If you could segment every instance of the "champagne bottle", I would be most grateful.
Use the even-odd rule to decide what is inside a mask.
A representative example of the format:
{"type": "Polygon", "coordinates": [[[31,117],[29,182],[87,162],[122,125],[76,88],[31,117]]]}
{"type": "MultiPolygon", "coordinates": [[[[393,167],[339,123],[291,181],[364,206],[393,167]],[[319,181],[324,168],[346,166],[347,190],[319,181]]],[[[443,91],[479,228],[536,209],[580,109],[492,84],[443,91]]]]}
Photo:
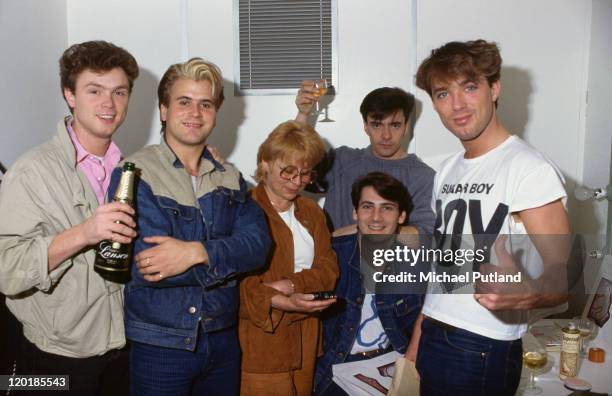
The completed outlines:
{"type": "MultiPolygon", "coordinates": [[[[124,283],[129,280],[131,256],[131,244],[124,244],[108,240],[103,240],[98,244],[94,267],[95,271],[107,280],[119,283],[124,283]]],[[[121,178],[112,201],[126,203],[132,206],[133,202],[133,197],[135,170],[135,164],[130,162],[124,162],[121,178]]]]}
{"type": "Polygon", "coordinates": [[[560,368],[559,377],[563,380],[569,377],[576,377],[578,373],[579,347],[580,337],[580,332],[575,323],[570,322],[566,328],[562,328],[562,340],[560,358],[560,368]]]}

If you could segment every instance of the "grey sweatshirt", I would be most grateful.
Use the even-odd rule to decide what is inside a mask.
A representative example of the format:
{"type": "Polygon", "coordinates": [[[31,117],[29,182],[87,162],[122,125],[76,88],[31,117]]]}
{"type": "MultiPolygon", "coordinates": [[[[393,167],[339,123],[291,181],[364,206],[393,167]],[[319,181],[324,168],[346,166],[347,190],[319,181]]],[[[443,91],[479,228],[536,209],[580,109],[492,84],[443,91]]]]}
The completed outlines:
{"type": "Polygon", "coordinates": [[[378,171],[387,173],[401,181],[407,188],[412,198],[414,209],[410,214],[408,224],[417,228],[420,234],[432,234],[435,218],[431,205],[431,201],[435,171],[424,163],[414,154],[409,154],[404,158],[396,160],[385,160],[374,156],[370,146],[360,149],[343,146],[329,151],[321,165],[317,168],[322,180],[322,189],[326,191],[324,208],[332,224],[334,230],[356,222],[352,218],[353,206],[351,200],[351,186],[357,178],[370,172],[378,171]]]}

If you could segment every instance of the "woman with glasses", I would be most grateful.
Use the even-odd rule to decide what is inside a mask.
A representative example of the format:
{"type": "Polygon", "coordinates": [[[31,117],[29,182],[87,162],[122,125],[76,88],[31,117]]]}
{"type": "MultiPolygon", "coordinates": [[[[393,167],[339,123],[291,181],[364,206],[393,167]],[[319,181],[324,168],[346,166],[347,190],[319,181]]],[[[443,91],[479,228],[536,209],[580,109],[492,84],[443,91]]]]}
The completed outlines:
{"type": "Polygon", "coordinates": [[[312,168],[324,157],[324,145],[320,137],[310,126],[293,121],[288,121],[277,126],[260,147],[258,152],[256,178],[258,184],[251,194],[265,212],[273,242],[266,267],[261,271],[241,280],[239,335],[243,355],[242,364],[241,395],[311,395],[316,358],[321,351],[322,332],[318,313],[334,303],[336,299],[315,300],[313,292],[333,290],[338,276],[336,257],[332,249],[324,213],[314,201],[299,195],[306,185],[314,181],[316,175],[312,168]]]}

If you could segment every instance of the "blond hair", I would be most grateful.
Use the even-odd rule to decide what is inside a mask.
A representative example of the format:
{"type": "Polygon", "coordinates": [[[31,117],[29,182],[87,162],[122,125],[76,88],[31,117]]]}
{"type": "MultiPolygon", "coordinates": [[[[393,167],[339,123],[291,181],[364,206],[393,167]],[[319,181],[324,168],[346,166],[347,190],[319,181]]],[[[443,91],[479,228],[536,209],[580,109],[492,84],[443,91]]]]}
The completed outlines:
{"type": "MultiPolygon", "coordinates": [[[[174,64],[169,67],[164,74],[158,86],[158,106],[164,105],[165,107],[169,107],[170,97],[170,91],[175,81],[179,79],[185,79],[197,81],[207,81],[211,84],[212,94],[214,98],[214,104],[218,111],[224,100],[222,76],[220,69],[213,63],[206,61],[201,58],[195,57],[186,62],[174,64]]],[[[165,130],[165,121],[162,121],[162,130],[165,130]]]]}
{"type": "Polygon", "coordinates": [[[325,154],[325,146],[320,136],[310,125],[304,124],[294,121],[287,121],[278,125],[269,135],[259,148],[257,156],[257,167],[255,178],[258,182],[264,178],[265,174],[262,164],[264,161],[269,163],[278,160],[282,160],[288,163],[295,161],[307,164],[309,168],[316,166],[323,158],[325,154]]]}

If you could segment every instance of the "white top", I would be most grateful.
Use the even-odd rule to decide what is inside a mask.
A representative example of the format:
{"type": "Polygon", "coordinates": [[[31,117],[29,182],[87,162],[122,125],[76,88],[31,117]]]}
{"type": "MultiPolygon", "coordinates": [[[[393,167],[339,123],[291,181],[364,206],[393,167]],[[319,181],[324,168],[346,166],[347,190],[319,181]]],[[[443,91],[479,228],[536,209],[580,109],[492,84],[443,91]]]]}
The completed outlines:
{"type": "Polygon", "coordinates": [[[296,218],[294,212],[294,206],[293,203],[287,211],[278,213],[279,215],[287,225],[292,232],[294,245],[294,272],[299,272],[305,269],[310,269],[313,263],[314,257],[314,240],[308,231],[296,218]]]}
{"type": "MultiPolygon", "coordinates": [[[[474,249],[466,242],[472,233],[501,234],[510,235],[505,246],[512,255],[518,241],[526,238],[512,238],[512,234],[527,234],[524,225],[513,220],[511,214],[527,209],[539,207],[561,198],[565,201],[566,194],[563,185],[563,178],[558,169],[543,155],[516,136],[511,136],[496,148],[477,158],[465,159],[462,151],[445,160],[435,178],[432,205],[437,215],[435,234],[463,234],[461,249],[474,249]]],[[[432,293],[436,286],[430,286],[423,309],[425,315],[457,327],[488,337],[501,340],[512,340],[520,338],[525,332],[529,321],[529,312],[516,310],[493,313],[476,302],[471,292],[463,290],[464,294],[450,294],[432,293]]],[[[533,249],[524,253],[522,263],[529,274],[537,276],[541,270],[541,262],[533,261],[538,253],[533,249]]],[[[496,264],[495,251],[491,249],[491,263],[496,264]]],[[[446,244],[452,238],[446,237],[446,244]]]]}
{"type": "Polygon", "coordinates": [[[350,353],[352,354],[386,348],[390,343],[389,339],[385,332],[376,310],[374,294],[366,294],[363,303],[361,313],[361,319],[352,348],[350,353]]]}

